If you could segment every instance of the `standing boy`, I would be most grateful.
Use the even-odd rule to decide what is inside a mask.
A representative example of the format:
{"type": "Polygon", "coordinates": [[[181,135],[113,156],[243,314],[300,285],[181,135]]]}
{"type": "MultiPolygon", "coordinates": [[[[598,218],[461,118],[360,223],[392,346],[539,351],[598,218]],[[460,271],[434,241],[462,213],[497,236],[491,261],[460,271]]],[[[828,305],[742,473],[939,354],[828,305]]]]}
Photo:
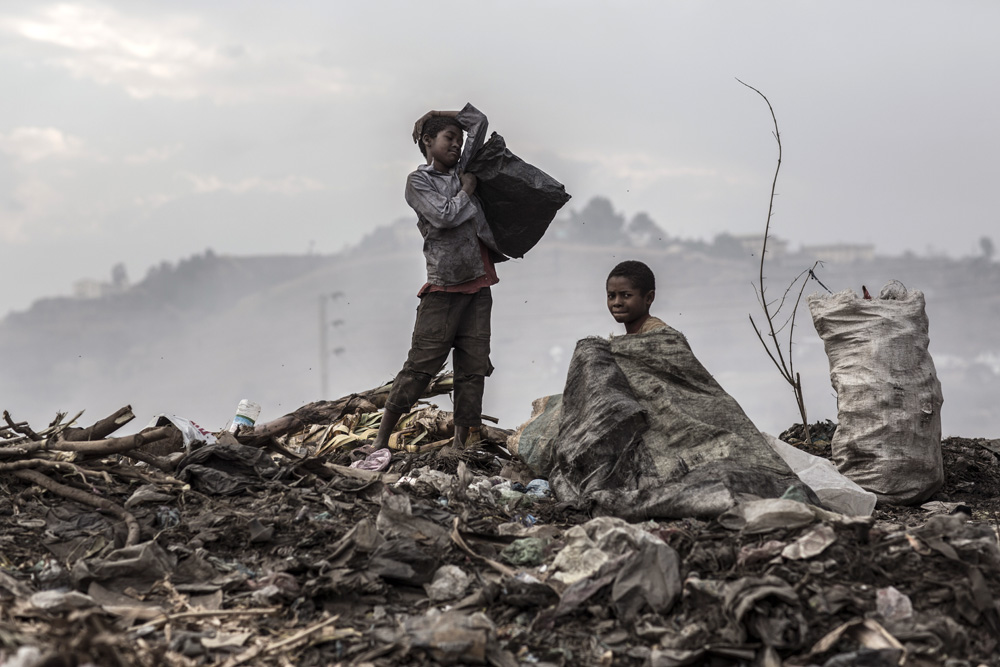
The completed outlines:
{"type": "Polygon", "coordinates": [[[493,370],[489,357],[490,345],[491,286],[499,282],[493,263],[506,259],[499,250],[475,194],[476,177],[463,171],[473,155],[483,144],[488,122],[485,115],[468,103],[461,111],[430,111],[415,123],[413,136],[426,160],[407,179],[405,199],[418,215],[417,225],[423,237],[428,281],[417,293],[420,299],[408,358],[393,383],[373,448],[386,447],[393,428],[418,400],[451,351],[453,351],[455,445],[464,446],[470,433],[477,434],[481,421],[484,380],[493,370]],[[463,151],[463,130],[469,134],[463,151]]]}
{"type": "Polygon", "coordinates": [[[608,308],[615,320],[625,325],[626,334],[641,334],[668,326],[662,320],[650,315],[649,311],[655,297],[655,278],[650,268],[644,263],[634,260],[628,260],[618,264],[609,274],[606,284],[608,308]]]}

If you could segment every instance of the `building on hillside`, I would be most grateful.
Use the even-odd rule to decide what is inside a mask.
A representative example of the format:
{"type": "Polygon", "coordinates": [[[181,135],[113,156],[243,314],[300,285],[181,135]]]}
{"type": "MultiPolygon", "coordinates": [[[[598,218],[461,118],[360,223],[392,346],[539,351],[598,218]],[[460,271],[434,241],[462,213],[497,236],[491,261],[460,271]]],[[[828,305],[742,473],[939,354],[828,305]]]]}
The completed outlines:
{"type": "MultiPolygon", "coordinates": [[[[763,246],[764,238],[764,234],[753,234],[751,235],[733,235],[732,237],[740,246],[747,255],[758,256],[763,246]]],[[[781,258],[787,254],[789,242],[773,235],[769,235],[767,245],[767,253],[770,258],[781,258]]]]}
{"type": "Polygon", "coordinates": [[[124,282],[120,281],[113,283],[106,282],[90,278],[84,278],[76,281],[72,284],[73,297],[77,299],[95,299],[124,292],[128,286],[127,278],[124,282]]]}
{"type": "Polygon", "coordinates": [[[85,278],[73,282],[73,296],[78,299],[95,299],[101,297],[104,293],[105,284],[97,280],[89,278],[85,278]]]}
{"type": "Polygon", "coordinates": [[[875,258],[875,248],[873,244],[862,244],[834,243],[836,244],[806,245],[801,246],[800,254],[813,261],[818,261],[834,263],[869,262],[875,258]]]}

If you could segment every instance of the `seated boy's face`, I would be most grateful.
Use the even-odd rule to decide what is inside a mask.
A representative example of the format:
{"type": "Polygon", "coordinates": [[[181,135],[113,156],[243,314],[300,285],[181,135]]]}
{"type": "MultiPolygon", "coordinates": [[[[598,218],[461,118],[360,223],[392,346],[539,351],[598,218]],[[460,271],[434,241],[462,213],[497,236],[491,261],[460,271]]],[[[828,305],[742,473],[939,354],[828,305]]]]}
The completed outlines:
{"type": "Polygon", "coordinates": [[[607,284],[607,302],[609,310],[616,321],[623,324],[628,324],[648,314],[654,295],[652,289],[643,296],[627,277],[615,276],[608,279],[607,284]]]}
{"type": "Polygon", "coordinates": [[[431,139],[427,149],[427,154],[437,166],[442,166],[449,170],[456,165],[460,159],[463,142],[463,132],[459,128],[448,126],[431,139]]]}

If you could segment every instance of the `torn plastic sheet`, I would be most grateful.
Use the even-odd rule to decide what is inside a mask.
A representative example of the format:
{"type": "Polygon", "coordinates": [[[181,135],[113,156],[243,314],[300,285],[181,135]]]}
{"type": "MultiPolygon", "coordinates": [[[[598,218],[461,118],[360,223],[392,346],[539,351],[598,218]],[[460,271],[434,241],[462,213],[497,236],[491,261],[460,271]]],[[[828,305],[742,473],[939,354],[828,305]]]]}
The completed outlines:
{"type": "Polygon", "coordinates": [[[176,557],[167,552],[153,540],[113,551],[104,559],[81,559],[74,564],[71,573],[78,586],[88,585],[93,581],[99,582],[110,590],[121,592],[130,587],[141,593],[146,592],[157,582],[173,571],[177,564],[176,557]]]}
{"type": "Polygon", "coordinates": [[[571,584],[591,576],[599,570],[603,565],[617,557],[629,554],[647,543],[662,544],[662,540],[638,526],[614,517],[598,517],[580,525],[572,527],[563,534],[565,545],[557,555],[552,564],[553,573],[552,578],[564,584],[571,584]]]}
{"type": "Polygon", "coordinates": [[[830,461],[797,448],[769,434],[763,433],[767,442],[789,466],[799,479],[813,490],[826,507],[841,514],[870,516],[877,502],[877,495],[866,490],[838,471],[835,465],[830,461]]]}
{"type": "MultiPolygon", "coordinates": [[[[855,642],[865,649],[880,651],[885,650],[893,652],[892,659],[896,662],[891,664],[902,664],[906,656],[905,648],[897,639],[875,620],[871,619],[855,619],[840,625],[819,640],[811,649],[808,657],[812,658],[827,653],[836,647],[842,638],[848,638],[855,642]]],[[[856,663],[848,662],[842,662],[844,666],[856,663]]]]}
{"type": "Polygon", "coordinates": [[[484,664],[488,662],[502,666],[518,664],[508,652],[499,649],[494,623],[483,613],[441,612],[431,610],[424,615],[411,617],[405,622],[403,630],[405,639],[412,648],[424,649],[438,662],[445,665],[462,664],[484,664]]]}
{"type": "Polygon", "coordinates": [[[833,528],[825,524],[821,524],[811,529],[783,549],[781,556],[791,560],[803,560],[812,558],[819,555],[836,541],[836,534],[833,528]]]}
{"type": "Polygon", "coordinates": [[[756,534],[770,532],[775,530],[799,528],[823,520],[845,525],[864,524],[871,525],[870,517],[847,517],[795,500],[780,498],[769,499],[755,500],[739,504],[718,517],[719,523],[730,530],[739,530],[746,534],[756,534]]]}
{"type": "Polygon", "coordinates": [[[619,618],[629,620],[634,618],[646,608],[655,613],[664,614],[670,610],[681,594],[682,584],[680,577],[680,560],[676,551],[666,543],[644,542],[634,554],[623,563],[615,578],[612,587],[612,602],[619,618]]]}
{"type": "Polygon", "coordinates": [[[257,484],[260,478],[272,476],[278,472],[278,467],[268,454],[263,449],[232,443],[218,443],[200,448],[188,454],[178,463],[176,477],[191,484],[192,488],[214,495],[233,495],[257,484]]]}
{"type": "Polygon", "coordinates": [[[513,452],[537,475],[545,477],[549,475],[554,464],[552,443],[557,439],[562,413],[562,393],[535,399],[532,403],[532,415],[508,439],[508,448],[513,452]]]}
{"type": "Polygon", "coordinates": [[[727,612],[749,635],[762,641],[766,646],[784,649],[795,649],[802,646],[808,633],[808,625],[802,613],[798,594],[788,583],[779,577],[770,575],[762,577],[748,577],[726,584],[723,604],[727,612]]]}

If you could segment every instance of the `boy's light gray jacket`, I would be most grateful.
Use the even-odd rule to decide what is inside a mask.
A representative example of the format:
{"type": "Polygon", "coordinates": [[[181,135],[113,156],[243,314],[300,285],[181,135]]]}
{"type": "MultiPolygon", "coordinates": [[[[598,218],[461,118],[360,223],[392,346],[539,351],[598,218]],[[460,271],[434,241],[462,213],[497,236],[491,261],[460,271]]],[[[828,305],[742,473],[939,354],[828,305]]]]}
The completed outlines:
{"type": "Polygon", "coordinates": [[[456,118],[468,134],[461,157],[455,168],[447,173],[439,172],[430,165],[422,165],[408,176],[404,198],[418,216],[417,224],[424,240],[423,247],[427,268],[427,283],[440,286],[456,285],[483,276],[485,271],[477,238],[481,239],[489,249],[500,254],[477,197],[468,195],[462,190],[459,175],[471,158],[483,145],[488,123],[487,117],[470,104],[466,104],[456,118]]]}

